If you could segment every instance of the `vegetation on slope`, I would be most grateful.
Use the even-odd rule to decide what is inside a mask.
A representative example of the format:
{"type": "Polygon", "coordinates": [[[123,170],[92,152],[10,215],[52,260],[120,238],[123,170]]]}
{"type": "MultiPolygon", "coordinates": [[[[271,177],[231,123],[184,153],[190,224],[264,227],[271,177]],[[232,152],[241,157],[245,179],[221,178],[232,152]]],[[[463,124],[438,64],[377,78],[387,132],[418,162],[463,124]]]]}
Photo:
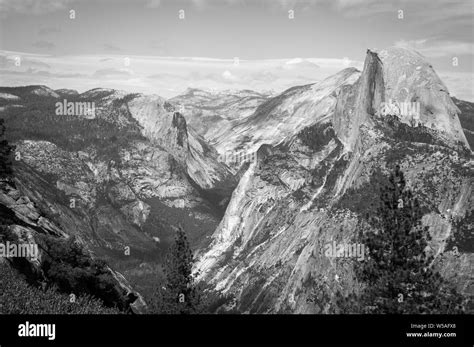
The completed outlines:
{"type": "Polygon", "coordinates": [[[149,312],[156,314],[200,314],[222,312],[221,307],[229,304],[233,299],[228,296],[223,296],[218,293],[211,290],[206,290],[202,284],[196,282],[196,274],[191,273],[194,259],[186,234],[183,228],[179,227],[176,232],[176,238],[168,253],[164,266],[164,280],[160,278],[158,284],[152,297],[148,298],[150,305],[149,312]]]}
{"type": "Polygon", "coordinates": [[[5,263],[0,263],[0,314],[117,314],[121,312],[114,308],[108,308],[104,306],[102,301],[89,295],[81,295],[77,297],[60,292],[54,287],[50,287],[44,290],[29,284],[22,274],[9,266],[5,263]]]}
{"type": "Polygon", "coordinates": [[[337,307],[344,313],[416,313],[420,314],[457,313],[463,313],[467,303],[467,299],[457,292],[453,286],[431,267],[434,258],[427,249],[428,243],[431,238],[427,227],[422,226],[421,219],[424,214],[417,199],[410,190],[405,188],[405,179],[402,171],[397,166],[390,176],[388,184],[380,190],[375,216],[370,220],[374,227],[368,230],[359,230],[359,239],[368,248],[369,252],[367,259],[361,263],[356,263],[355,268],[358,282],[363,284],[364,288],[360,293],[351,293],[347,298],[338,293],[337,307]]]}

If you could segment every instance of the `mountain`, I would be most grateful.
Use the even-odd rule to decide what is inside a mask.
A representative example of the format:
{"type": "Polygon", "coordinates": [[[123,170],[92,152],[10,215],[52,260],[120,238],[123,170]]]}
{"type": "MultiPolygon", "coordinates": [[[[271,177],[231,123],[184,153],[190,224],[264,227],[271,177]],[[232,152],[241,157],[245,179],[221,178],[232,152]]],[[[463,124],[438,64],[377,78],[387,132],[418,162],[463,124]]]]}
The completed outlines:
{"type": "Polygon", "coordinates": [[[187,125],[183,115],[176,111],[172,104],[157,96],[148,96],[107,89],[94,89],[81,94],[59,91],[62,95],[60,99],[44,85],[12,88],[0,88],[0,93],[16,96],[2,99],[4,108],[1,116],[5,119],[8,140],[16,146],[14,166],[15,183],[20,193],[32,201],[42,214],[49,217],[61,232],[58,237],[75,236],[98,257],[105,258],[114,269],[123,272],[125,277],[133,279],[140,291],[150,291],[159,278],[159,265],[174,238],[174,226],[181,224],[188,230],[192,248],[197,249],[209,243],[209,236],[216,228],[237,180],[228,167],[217,160],[218,153],[187,125]],[[94,113],[86,117],[76,114],[58,114],[57,102],[64,103],[63,97],[69,103],[87,103],[94,106],[94,113]],[[129,248],[130,257],[123,251],[129,248]]]}
{"type": "MultiPolygon", "coordinates": [[[[194,270],[208,287],[236,297],[234,309],[249,313],[328,313],[328,307],[323,303],[316,305],[309,300],[318,290],[323,298],[337,291],[345,293],[359,286],[354,279],[354,260],[325,257],[324,247],[333,242],[346,243],[356,242],[357,230],[369,227],[379,185],[396,164],[401,166],[409,187],[420,200],[424,213],[423,222],[431,231],[430,251],[435,256],[434,267],[466,294],[473,295],[472,276],[474,241],[473,203],[472,104],[452,98],[432,67],[420,54],[406,49],[391,48],[382,51],[368,50],[363,70],[348,68],[320,82],[291,88],[279,94],[259,93],[248,90],[213,92],[190,88],[183,94],[168,100],[156,95],[135,94],[113,89],[97,88],[82,93],[63,89],[53,90],[45,86],[0,87],[0,116],[5,120],[7,139],[15,145],[14,181],[0,186],[0,211],[11,220],[9,228],[13,231],[24,230],[25,240],[48,235],[59,240],[75,239],[86,247],[91,257],[105,259],[117,283],[120,292],[137,313],[144,310],[144,299],[162,279],[161,265],[175,234],[174,227],[181,224],[186,231],[197,260],[194,270]]],[[[40,270],[42,262],[29,265],[40,270]]]]}
{"type": "MultiPolygon", "coordinates": [[[[224,122],[214,119],[210,130],[205,133],[205,138],[213,145],[223,158],[243,156],[251,157],[263,145],[276,145],[289,135],[297,132],[315,122],[315,117],[328,117],[328,109],[335,106],[336,92],[342,86],[353,82],[359,76],[359,72],[353,68],[344,70],[320,83],[303,86],[294,87],[277,96],[270,98],[260,98],[250,97],[244,91],[239,94],[238,108],[234,107],[235,103],[221,102],[212,109],[214,117],[223,114],[228,115],[224,122]]],[[[192,101],[188,104],[199,113],[210,108],[209,101],[203,101],[201,96],[197,101],[195,92],[171,100],[184,104],[190,97],[192,101]]],[[[226,162],[235,170],[239,169],[243,162],[238,160],[233,162],[230,160],[226,162]]]]}
{"type": "Polygon", "coordinates": [[[169,100],[180,107],[185,111],[188,124],[209,143],[213,145],[220,154],[223,149],[219,146],[226,137],[238,123],[254,113],[258,106],[268,99],[270,95],[269,93],[260,93],[248,90],[212,92],[189,87],[188,90],[183,94],[169,100]]]}
{"type": "Polygon", "coordinates": [[[474,103],[469,102],[460,100],[453,97],[453,101],[460,111],[459,118],[465,135],[468,142],[472,150],[474,147],[474,103]]]}
{"type": "Polygon", "coordinates": [[[425,212],[423,223],[428,226],[433,237],[430,246],[435,258],[434,266],[445,276],[455,282],[462,291],[472,296],[474,292],[470,273],[473,265],[474,241],[472,237],[473,181],[473,163],[471,151],[458,118],[459,110],[429,63],[416,52],[397,48],[378,51],[368,50],[363,71],[347,70],[316,84],[293,88],[266,101],[251,115],[233,129],[234,136],[229,135],[221,148],[237,149],[241,143],[258,152],[256,159],[249,165],[233,194],[223,218],[213,236],[213,240],[194,267],[201,279],[223,293],[233,293],[237,299],[237,310],[253,313],[326,313],[327,305],[313,305],[310,300],[317,287],[321,298],[337,291],[346,293],[358,285],[354,281],[353,260],[325,257],[324,247],[333,242],[354,243],[358,227],[368,227],[373,209],[372,203],[377,199],[379,182],[398,164],[404,172],[408,186],[421,201],[425,212]],[[398,112],[382,112],[384,105],[398,101],[398,112]],[[399,112],[404,102],[419,109],[419,113],[399,112]]]}
{"type": "Polygon", "coordinates": [[[284,69],[293,69],[297,68],[302,69],[319,69],[320,67],[316,64],[305,59],[299,58],[295,58],[286,62],[282,67],[284,69]]]}
{"type": "Polygon", "coordinates": [[[78,91],[71,89],[58,89],[54,91],[58,94],[60,95],[58,96],[69,96],[74,95],[74,96],[79,94],[78,91]]]}
{"type": "MultiPolygon", "coordinates": [[[[46,269],[44,263],[54,261],[44,240],[45,235],[57,239],[69,239],[73,235],[69,229],[66,234],[57,223],[54,215],[46,216],[36,202],[46,202],[54,200],[49,195],[43,196],[36,191],[34,193],[35,202],[22,193],[23,189],[17,189],[13,183],[0,182],[0,215],[3,223],[8,222],[7,235],[2,227],[1,241],[9,240],[19,244],[24,244],[33,242],[38,245],[39,255],[35,257],[30,256],[25,259],[19,258],[10,258],[11,265],[21,270],[26,276],[29,282],[44,286],[50,279],[45,275],[46,269]]],[[[113,282],[107,282],[113,288],[108,291],[109,297],[102,295],[101,299],[109,305],[124,310],[131,309],[135,312],[142,312],[146,304],[142,296],[134,290],[128,281],[122,275],[106,265],[105,271],[113,282]]],[[[77,241],[84,246],[89,246],[82,238],[78,237],[77,241]]],[[[86,254],[91,262],[96,257],[92,254],[86,254]]],[[[83,275],[83,279],[91,282],[96,279],[87,278],[83,275]]],[[[1,258],[0,264],[8,261],[1,258]]],[[[88,271],[83,267],[83,274],[88,271]]]]}

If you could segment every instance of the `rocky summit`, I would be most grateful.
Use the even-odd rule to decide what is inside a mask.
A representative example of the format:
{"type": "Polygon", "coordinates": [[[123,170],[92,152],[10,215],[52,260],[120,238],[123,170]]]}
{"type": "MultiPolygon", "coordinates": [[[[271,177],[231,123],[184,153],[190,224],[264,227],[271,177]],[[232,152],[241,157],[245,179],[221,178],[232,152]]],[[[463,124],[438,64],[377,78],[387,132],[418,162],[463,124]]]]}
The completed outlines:
{"type": "MultiPolygon", "coordinates": [[[[225,214],[213,236],[213,240],[195,267],[202,279],[223,291],[236,293],[241,311],[260,313],[290,312],[307,313],[325,313],[325,307],[316,307],[308,301],[315,287],[319,286],[329,293],[354,287],[352,263],[326,257],[321,251],[325,245],[336,240],[341,243],[351,243],[358,224],[365,221],[367,213],[372,213],[370,204],[376,196],[376,180],[398,164],[406,174],[408,185],[431,209],[423,217],[423,223],[429,227],[432,235],[431,249],[435,257],[434,266],[449,278],[457,268],[457,283],[462,290],[472,295],[473,240],[472,236],[473,182],[473,168],[472,153],[459,119],[460,111],[431,66],[417,53],[403,49],[394,48],[380,51],[368,51],[362,72],[347,70],[316,84],[293,88],[266,101],[248,119],[248,136],[242,136],[241,143],[256,142],[265,138],[264,127],[272,131],[258,148],[257,160],[249,166],[233,193],[225,214]],[[381,106],[391,99],[401,102],[418,102],[420,106],[419,122],[415,125],[409,115],[380,115],[381,106]],[[465,229],[453,227],[459,219],[470,226],[465,229]],[[458,254],[453,249],[463,250],[458,254]]],[[[244,132],[245,126],[236,127],[235,133],[244,132]]]]}
{"type": "MultiPolygon", "coordinates": [[[[356,286],[353,261],[324,254],[327,246],[353,242],[358,228],[367,223],[378,193],[377,182],[398,164],[405,174],[406,184],[424,207],[423,224],[428,227],[432,237],[428,251],[434,258],[432,266],[467,296],[474,296],[472,271],[474,258],[473,219],[473,104],[453,98],[430,64],[416,52],[399,47],[382,50],[368,50],[362,72],[351,67],[316,83],[293,87],[279,94],[261,93],[248,90],[219,92],[191,89],[172,99],[100,88],[81,93],[70,89],[52,90],[46,86],[0,87],[0,115],[5,121],[7,139],[14,145],[13,182],[2,184],[0,192],[0,209],[12,221],[8,227],[21,240],[34,239],[42,233],[62,240],[74,237],[90,251],[91,257],[105,259],[124,296],[133,295],[129,303],[136,312],[143,312],[146,304],[141,294],[156,286],[164,256],[173,241],[175,226],[182,225],[187,232],[197,260],[193,269],[198,279],[210,288],[235,297],[234,308],[246,313],[328,313],[328,307],[310,303],[316,287],[321,293],[348,292],[356,286]],[[95,103],[93,116],[57,114],[55,104],[65,100],[72,103],[95,103]]],[[[41,262],[47,255],[40,248],[40,258],[30,260],[31,269],[41,272],[41,262]]]]}

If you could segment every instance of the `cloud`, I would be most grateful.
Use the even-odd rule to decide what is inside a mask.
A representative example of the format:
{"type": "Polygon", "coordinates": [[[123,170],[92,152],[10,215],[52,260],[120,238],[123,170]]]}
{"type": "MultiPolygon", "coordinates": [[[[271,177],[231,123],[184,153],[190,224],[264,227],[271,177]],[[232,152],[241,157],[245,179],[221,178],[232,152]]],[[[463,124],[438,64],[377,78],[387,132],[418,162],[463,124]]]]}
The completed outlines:
{"type": "Polygon", "coordinates": [[[227,70],[223,72],[221,76],[222,76],[224,80],[228,81],[232,81],[232,82],[237,80],[238,79],[237,76],[233,75],[229,70],[227,70]]]}
{"type": "Polygon", "coordinates": [[[10,65],[14,65],[14,63],[13,59],[8,58],[5,56],[0,56],[0,67],[6,67],[10,65]]]}
{"type": "Polygon", "coordinates": [[[110,44],[104,44],[103,46],[105,50],[109,51],[113,51],[118,52],[116,51],[121,51],[121,48],[118,47],[110,44]]]}
{"type": "Polygon", "coordinates": [[[400,40],[394,43],[396,47],[408,48],[415,50],[429,58],[446,57],[451,57],[463,55],[474,55],[474,44],[466,42],[459,42],[446,40],[424,39],[419,39],[417,40],[400,40]]]}
{"type": "Polygon", "coordinates": [[[48,71],[40,70],[38,71],[36,71],[32,74],[35,74],[39,76],[43,76],[57,78],[79,78],[86,77],[88,76],[83,74],[77,73],[56,73],[48,71]]]}
{"type": "Polygon", "coordinates": [[[33,44],[34,47],[51,50],[51,49],[55,48],[55,44],[52,43],[47,41],[41,40],[34,43],[33,44]]]}
{"type": "Polygon", "coordinates": [[[11,75],[34,76],[38,76],[56,78],[78,78],[87,77],[86,75],[78,73],[56,73],[48,71],[42,70],[36,70],[32,68],[28,68],[27,70],[22,71],[8,70],[6,69],[0,70],[1,73],[7,75],[11,75]]]}
{"type": "Polygon", "coordinates": [[[54,33],[60,33],[61,31],[61,29],[56,27],[43,27],[39,29],[38,34],[42,36],[47,35],[54,33]]]}
{"type": "Polygon", "coordinates": [[[271,72],[266,70],[262,71],[259,71],[255,73],[250,76],[250,80],[255,81],[259,81],[267,83],[271,83],[276,81],[280,78],[278,76],[271,72]]]}
{"type": "MultiPolygon", "coordinates": [[[[20,61],[20,66],[23,68],[27,67],[49,69],[51,66],[43,62],[37,61],[33,59],[23,57],[20,61]]],[[[5,68],[18,68],[15,64],[15,56],[0,55],[0,67],[5,68]]]]}
{"type": "MultiPolygon", "coordinates": [[[[188,0],[184,2],[185,4],[190,3],[197,9],[199,10],[203,10],[209,7],[211,7],[219,5],[226,6],[226,7],[236,5],[245,5],[245,3],[250,0],[188,0]]],[[[260,0],[262,1],[266,1],[271,4],[276,0],[260,0]]],[[[174,0],[167,0],[167,2],[177,2],[174,0]]]]}
{"type": "Polygon", "coordinates": [[[323,0],[319,1],[314,1],[314,3],[319,3],[330,4],[335,10],[348,17],[365,17],[384,14],[385,13],[392,13],[397,14],[397,10],[403,10],[406,17],[416,13],[416,19],[419,24],[437,23],[442,25],[442,21],[447,21],[451,19],[457,23],[461,18],[472,22],[472,1],[460,0],[441,1],[425,0],[418,0],[414,1],[404,0],[323,0]]]}
{"type": "MultiPolygon", "coordinates": [[[[73,55],[66,57],[49,54],[34,54],[5,51],[0,51],[0,68],[5,68],[0,73],[4,77],[2,85],[15,85],[46,84],[54,89],[66,87],[79,90],[86,90],[98,87],[122,89],[132,92],[142,92],[148,94],[156,94],[166,97],[173,97],[188,87],[203,88],[213,88],[217,90],[234,89],[248,89],[258,91],[271,89],[281,91],[294,86],[316,82],[336,73],[350,65],[361,69],[364,62],[339,58],[304,58],[251,60],[241,59],[239,66],[234,66],[233,59],[219,59],[213,58],[183,57],[131,56],[133,70],[123,66],[123,55],[73,55]],[[22,56],[21,67],[15,67],[13,58],[18,55],[22,56]],[[290,66],[292,69],[284,69],[283,66],[290,66]]],[[[437,72],[452,94],[464,100],[473,100],[473,77],[457,70],[453,73],[437,72]]],[[[459,58],[461,64],[468,59],[459,58]]],[[[419,44],[426,44],[421,40],[419,44]]]]}
{"type": "Polygon", "coordinates": [[[202,9],[208,5],[209,1],[203,0],[191,0],[191,1],[196,8],[198,9],[202,9]]]}
{"type": "Polygon", "coordinates": [[[146,4],[145,5],[146,8],[156,8],[160,7],[161,4],[161,0],[148,0],[146,4]]]}
{"type": "MultiPolygon", "coordinates": [[[[334,3],[334,4],[337,9],[342,10],[350,8],[359,7],[370,7],[376,5],[377,3],[386,7],[391,5],[388,1],[370,0],[337,0],[332,2],[334,3]]],[[[392,1],[392,3],[396,2],[398,1],[392,1]]]]}
{"type": "Polygon", "coordinates": [[[33,73],[40,76],[44,76],[58,78],[75,78],[86,77],[88,76],[83,74],[77,73],[56,73],[48,71],[40,70],[33,73]]]}
{"type": "Polygon", "coordinates": [[[304,59],[299,58],[295,58],[288,61],[284,64],[282,66],[283,69],[291,70],[296,69],[316,69],[321,68],[316,64],[314,63],[304,59]]]}
{"type": "Polygon", "coordinates": [[[343,15],[347,17],[364,17],[378,15],[391,12],[396,14],[396,11],[400,9],[400,5],[397,4],[397,1],[391,2],[387,1],[365,0],[338,0],[333,3],[333,8],[339,12],[343,15]]]}
{"type": "Polygon", "coordinates": [[[305,59],[317,65],[318,67],[323,69],[328,68],[340,70],[344,69],[348,67],[355,67],[359,69],[362,69],[364,62],[356,60],[352,60],[347,57],[342,58],[311,58],[305,59]]]}
{"type": "Polygon", "coordinates": [[[106,69],[101,69],[94,72],[93,77],[101,77],[120,76],[131,76],[131,73],[127,70],[122,70],[113,68],[110,68],[106,69]]]}
{"type": "Polygon", "coordinates": [[[185,81],[185,77],[182,77],[178,75],[167,73],[157,73],[159,74],[155,74],[147,76],[146,78],[154,80],[164,80],[168,79],[177,80],[183,80],[183,82],[185,81]]]}
{"type": "Polygon", "coordinates": [[[67,8],[67,6],[73,2],[73,0],[9,0],[0,0],[0,12],[1,16],[5,17],[11,14],[17,13],[22,14],[29,14],[38,15],[53,12],[67,8]]]}

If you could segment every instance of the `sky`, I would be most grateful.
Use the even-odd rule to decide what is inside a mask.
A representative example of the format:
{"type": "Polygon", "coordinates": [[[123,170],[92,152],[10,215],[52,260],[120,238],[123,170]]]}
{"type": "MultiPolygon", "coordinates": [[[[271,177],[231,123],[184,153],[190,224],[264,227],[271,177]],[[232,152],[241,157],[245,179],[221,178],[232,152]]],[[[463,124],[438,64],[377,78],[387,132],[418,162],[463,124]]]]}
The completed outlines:
{"type": "Polygon", "coordinates": [[[367,49],[381,49],[393,46],[413,48],[425,56],[445,83],[452,95],[465,100],[474,101],[474,28],[473,24],[474,0],[268,0],[0,0],[0,86],[44,84],[54,89],[69,88],[81,91],[101,87],[156,94],[166,97],[178,95],[190,87],[209,89],[249,89],[279,92],[292,86],[316,82],[349,66],[361,69],[367,49]]]}

